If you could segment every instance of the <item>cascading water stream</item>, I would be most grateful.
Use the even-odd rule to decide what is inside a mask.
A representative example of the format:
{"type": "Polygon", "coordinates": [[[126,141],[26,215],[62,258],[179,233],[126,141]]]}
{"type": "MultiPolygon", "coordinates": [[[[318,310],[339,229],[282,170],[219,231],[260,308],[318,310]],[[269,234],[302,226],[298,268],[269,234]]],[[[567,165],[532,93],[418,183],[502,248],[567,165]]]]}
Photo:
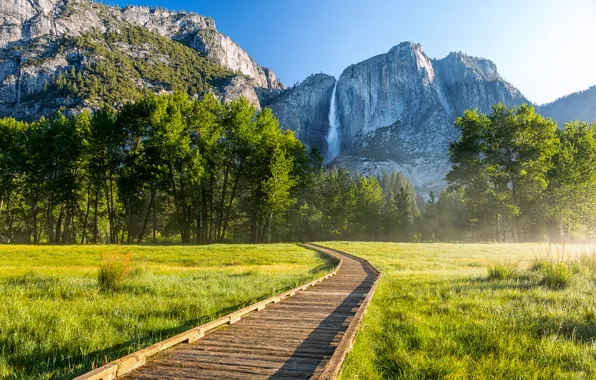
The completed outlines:
{"type": "Polygon", "coordinates": [[[330,162],[338,156],[340,152],[339,129],[340,124],[337,115],[336,93],[337,89],[337,82],[336,82],[333,90],[330,102],[330,108],[328,118],[329,123],[330,127],[326,140],[328,146],[328,150],[325,161],[326,164],[330,162]]]}

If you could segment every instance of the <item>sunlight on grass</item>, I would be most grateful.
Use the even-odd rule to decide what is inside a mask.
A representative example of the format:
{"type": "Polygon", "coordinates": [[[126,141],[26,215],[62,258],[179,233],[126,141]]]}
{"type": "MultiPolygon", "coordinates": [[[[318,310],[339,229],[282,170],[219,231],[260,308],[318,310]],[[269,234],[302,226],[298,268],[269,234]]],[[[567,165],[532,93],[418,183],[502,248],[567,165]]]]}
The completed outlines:
{"type": "Polygon", "coordinates": [[[342,375],[343,379],[375,379],[386,378],[413,379],[432,378],[465,379],[488,378],[544,379],[557,378],[574,379],[595,378],[596,371],[596,269],[593,247],[567,246],[563,256],[561,248],[540,244],[413,244],[332,242],[322,244],[364,257],[384,273],[356,340],[354,348],[347,358],[342,375]],[[498,268],[499,274],[491,276],[490,268],[498,268]]]}
{"type": "MultiPolygon", "coordinates": [[[[0,377],[71,378],[92,368],[197,325],[213,320],[234,310],[318,277],[331,270],[333,263],[313,252],[290,244],[280,245],[218,245],[203,247],[173,247],[39,246],[0,246],[0,373],[0,377]],[[98,282],[99,269],[105,252],[131,258],[126,276],[118,279],[118,285],[101,292],[98,282]]],[[[118,272],[118,260],[111,258],[109,271],[118,272]]]]}

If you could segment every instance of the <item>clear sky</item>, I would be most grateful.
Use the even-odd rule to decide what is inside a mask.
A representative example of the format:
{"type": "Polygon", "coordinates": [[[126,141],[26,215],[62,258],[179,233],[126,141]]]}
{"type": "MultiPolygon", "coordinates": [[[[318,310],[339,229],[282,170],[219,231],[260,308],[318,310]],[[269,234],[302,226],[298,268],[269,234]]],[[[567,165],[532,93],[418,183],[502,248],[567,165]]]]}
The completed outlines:
{"type": "Polygon", "coordinates": [[[385,52],[402,41],[411,41],[421,43],[426,54],[432,58],[441,58],[453,51],[461,51],[470,55],[488,58],[496,63],[502,76],[518,88],[531,100],[538,103],[550,102],[561,96],[596,85],[596,0],[418,0],[211,0],[103,0],[104,4],[159,6],[175,10],[193,11],[214,18],[219,31],[229,36],[244,49],[261,65],[271,68],[286,85],[291,85],[313,73],[324,72],[338,77],[346,66],[385,52]]]}

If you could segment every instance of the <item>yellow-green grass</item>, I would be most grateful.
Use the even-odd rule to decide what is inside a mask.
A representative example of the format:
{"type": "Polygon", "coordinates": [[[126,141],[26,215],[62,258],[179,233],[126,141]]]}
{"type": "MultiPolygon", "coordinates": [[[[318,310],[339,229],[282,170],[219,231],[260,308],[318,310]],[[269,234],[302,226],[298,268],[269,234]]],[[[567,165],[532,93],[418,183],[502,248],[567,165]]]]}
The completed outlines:
{"type": "Polygon", "coordinates": [[[0,246],[0,378],[69,378],[197,325],[210,321],[237,309],[316,278],[331,270],[334,263],[316,253],[294,245],[219,245],[203,247],[173,247],[45,246],[0,246]],[[111,256],[131,254],[133,273],[116,293],[99,291],[97,276],[102,257],[107,253],[111,256]]]}
{"type": "Polygon", "coordinates": [[[532,263],[549,255],[552,260],[572,259],[588,251],[595,253],[592,247],[568,246],[564,257],[561,249],[543,244],[407,244],[330,242],[320,244],[346,251],[367,259],[384,273],[356,339],[354,348],[344,363],[342,379],[585,379],[596,378],[596,275],[594,258],[570,266],[572,275],[568,285],[563,289],[552,289],[545,285],[544,276],[538,269],[531,270],[532,263]],[[487,269],[492,266],[512,268],[514,275],[501,279],[490,278],[487,269]]]}

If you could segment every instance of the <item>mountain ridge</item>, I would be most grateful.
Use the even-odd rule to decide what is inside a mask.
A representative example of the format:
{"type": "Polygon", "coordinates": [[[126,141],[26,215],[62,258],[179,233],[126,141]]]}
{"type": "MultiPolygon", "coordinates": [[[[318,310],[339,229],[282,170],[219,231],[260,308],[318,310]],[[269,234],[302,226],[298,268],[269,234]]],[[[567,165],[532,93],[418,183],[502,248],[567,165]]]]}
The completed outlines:
{"type": "MultiPolygon", "coordinates": [[[[341,153],[331,164],[367,175],[377,175],[395,168],[405,173],[424,191],[444,186],[444,176],[449,167],[447,147],[449,142],[457,138],[458,133],[452,122],[468,108],[479,108],[481,112],[489,112],[492,105],[500,101],[510,105],[517,105],[528,101],[520,91],[501,77],[492,61],[454,52],[441,59],[431,59],[424,52],[420,43],[404,42],[389,49],[387,53],[378,55],[347,67],[337,80],[337,98],[340,129],[341,153]]],[[[329,109],[330,99],[322,96],[308,102],[300,97],[308,98],[314,95],[304,89],[302,84],[296,88],[287,90],[294,93],[298,99],[295,104],[279,104],[274,102],[271,106],[283,125],[295,124],[298,117],[300,125],[308,125],[308,120],[301,119],[299,113],[284,112],[289,108],[302,107],[307,103],[311,107],[305,115],[322,114],[329,109]]],[[[325,151],[324,138],[311,139],[306,143],[313,142],[320,151],[325,151]]],[[[325,88],[330,88],[335,84],[329,79],[325,88]]],[[[322,77],[313,77],[307,84],[312,87],[312,81],[322,77]]]]}
{"type": "MultiPolygon", "coordinates": [[[[395,168],[405,173],[424,191],[444,187],[444,176],[449,167],[447,145],[459,135],[452,122],[467,109],[476,108],[486,114],[497,101],[510,106],[529,102],[520,91],[502,77],[494,61],[453,51],[442,58],[429,58],[419,43],[404,41],[383,53],[346,67],[338,78],[323,73],[310,76],[295,86],[287,89],[271,69],[259,65],[241,47],[218,31],[214,20],[196,13],[138,6],[114,7],[87,0],[50,0],[26,1],[0,0],[3,11],[0,17],[0,115],[28,119],[49,115],[59,110],[68,113],[109,105],[115,107],[150,93],[186,92],[194,98],[211,91],[225,102],[245,96],[257,108],[270,107],[284,128],[292,130],[306,145],[317,147],[324,157],[329,155],[326,139],[330,129],[329,116],[330,102],[335,88],[341,152],[330,164],[369,175],[395,168]]],[[[537,107],[537,111],[561,123],[575,118],[596,121],[596,86],[583,92],[563,97],[554,102],[537,107]]]]}
{"type": "Polygon", "coordinates": [[[48,0],[12,2],[12,0],[0,0],[2,10],[0,32],[0,115],[22,118],[34,118],[61,110],[77,112],[86,108],[96,108],[102,105],[101,101],[78,91],[88,78],[90,82],[106,80],[94,73],[94,66],[115,59],[122,61],[119,67],[109,67],[113,70],[121,70],[118,86],[111,87],[124,102],[134,100],[148,91],[156,93],[186,90],[191,95],[198,95],[210,89],[226,101],[244,95],[259,108],[261,98],[268,98],[286,88],[270,69],[260,66],[241,48],[228,37],[218,32],[213,19],[193,13],[135,6],[113,7],[86,0],[48,0]],[[69,87],[62,86],[63,97],[51,95],[58,101],[42,104],[45,89],[53,87],[60,78],[71,71],[83,78],[69,87]],[[155,61],[164,75],[153,73],[154,81],[148,84],[144,75],[155,61]],[[21,99],[41,95],[35,99],[38,103],[21,104],[21,99]],[[134,90],[125,82],[136,82],[134,90]],[[178,54],[188,59],[179,60],[178,54]],[[131,39],[132,34],[142,38],[131,39]],[[126,87],[126,91],[119,91],[121,87],[126,87]]]}

